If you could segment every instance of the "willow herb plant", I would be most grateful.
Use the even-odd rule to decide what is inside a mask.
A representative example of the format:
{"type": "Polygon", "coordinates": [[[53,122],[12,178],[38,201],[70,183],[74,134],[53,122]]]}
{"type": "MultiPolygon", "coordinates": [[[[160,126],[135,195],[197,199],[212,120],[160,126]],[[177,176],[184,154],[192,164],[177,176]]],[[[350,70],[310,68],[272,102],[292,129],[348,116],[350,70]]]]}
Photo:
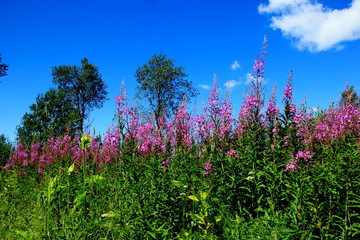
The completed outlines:
{"type": "Polygon", "coordinates": [[[265,102],[264,84],[267,48],[267,41],[265,37],[261,51],[253,66],[249,91],[245,93],[239,113],[234,113],[229,96],[221,97],[218,79],[214,77],[208,100],[201,111],[190,112],[186,98],[170,118],[144,116],[129,99],[124,85],[115,100],[116,120],[102,140],[86,134],[80,137],[67,135],[32,144],[29,148],[19,142],[10,158],[0,170],[0,238],[7,239],[25,238],[30,239],[228,239],[358,239],[360,235],[360,108],[356,101],[344,101],[319,112],[313,112],[304,104],[297,106],[293,97],[295,75],[291,71],[282,95],[283,110],[277,106],[276,87],[265,102]]]}

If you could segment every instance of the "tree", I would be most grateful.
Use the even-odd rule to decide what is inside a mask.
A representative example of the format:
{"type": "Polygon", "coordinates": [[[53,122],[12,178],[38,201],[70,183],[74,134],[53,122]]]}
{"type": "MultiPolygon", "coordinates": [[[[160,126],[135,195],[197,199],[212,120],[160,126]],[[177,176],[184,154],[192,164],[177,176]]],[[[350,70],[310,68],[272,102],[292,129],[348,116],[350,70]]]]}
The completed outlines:
{"type": "Polygon", "coordinates": [[[356,88],[355,90],[354,86],[348,86],[348,82],[346,85],[346,89],[341,93],[340,105],[342,106],[349,103],[355,106],[360,106],[360,99],[356,92],[356,88]]]}
{"type": "Polygon", "coordinates": [[[88,59],[84,58],[81,61],[81,66],[72,65],[74,66],[63,65],[57,67],[53,67],[53,82],[57,85],[59,90],[66,92],[72,101],[79,114],[80,118],[80,130],[84,132],[84,121],[88,118],[90,111],[96,108],[101,108],[106,99],[107,93],[106,89],[107,87],[103,80],[101,75],[98,70],[98,67],[94,66],[93,64],[89,63],[88,59]]]}
{"type": "Polygon", "coordinates": [[[9,161],[11,153],[12,153],[13,149],[13,144],[6,138],[4,134],[1,134],[0,137],[0,167],[3,166],[5,166],[8,161],[9,161]]]}
{"type": "Polygon", "coordinates": [[[22,119],[21,125],[17,127],[17,140],[23,143],[24,145],[29,146],[35,141],[43,142],[52,137],[56,138],[65,134],[78,134],[81,119],[77,110],[74,106],[72,102],[68,97],[67,93],[55,89],[51,89],[44,94],[40,94],[36,99],[36,103],[30,106],[30,112],[25,114],[22,119]]]}
{"type": "Polygon", "coordinates": [[[0,77],[6,76],[7,75],[8,65],[4,64],[1,64],[2,58],[0,53],[0,77]]]}
{"type": "Polygon", "coordinates": [[[175,67],[174,64],[175,60],[171,58],[167,58],[167,55],[163,54],[157,54],[155,53],[147,63],[137,68],[135,75],[137,81],[140,85],[138,88],[138,96],[146,98],[152,111],[154,114],[157,124],[159,125],[158,119],[161,117],[169,117],[173,115],[179,107],[185,96],[188,100],[197,95],[196,89],[192,86],[192,82],[185,79],[188,75],[183,72],[184,67],[175,67]]]}

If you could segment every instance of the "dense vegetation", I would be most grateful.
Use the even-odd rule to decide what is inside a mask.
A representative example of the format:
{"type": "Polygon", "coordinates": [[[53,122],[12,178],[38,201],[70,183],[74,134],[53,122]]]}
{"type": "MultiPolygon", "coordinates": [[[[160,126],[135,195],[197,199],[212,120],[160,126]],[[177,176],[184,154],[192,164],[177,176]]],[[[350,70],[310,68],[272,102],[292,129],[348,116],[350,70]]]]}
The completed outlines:
{"type": "Polygon", "coordinates": [[[129,101],[124,88],[116,99],[117,121],[102,141],[88,135],[51,138],[42,143],[35,143],[29,148],[19,143],[6,166],[0,171],[0,238],[7,239],[216,239],[358,239],[360,235],[360,110],[358,104],[354,104],[353,94],[347,94],[339,106],[332,105],[326,111],[314,112],[308,110],[305,105],[297,106],[293,100],[292,72],[283,93],[283,111],[276,105],[275,90],[265,106],[263,90],[264,67],[266,43],[253,68],[251,90],[246,94],[238,117],[234,118],[228,98],[220,98],[216,77],[206,105],[200,114],[191,114],[187,109],[185,100],[171,120],[144,118],[129,101]]]}

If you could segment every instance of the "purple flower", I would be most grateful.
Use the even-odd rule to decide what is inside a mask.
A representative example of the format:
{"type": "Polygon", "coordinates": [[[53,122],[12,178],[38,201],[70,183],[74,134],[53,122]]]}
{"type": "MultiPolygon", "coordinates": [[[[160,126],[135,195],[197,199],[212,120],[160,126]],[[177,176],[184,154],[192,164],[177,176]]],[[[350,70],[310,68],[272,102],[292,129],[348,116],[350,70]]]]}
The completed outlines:
{"type": "Polygon", "coordinates": [[[286,164],[285,171],[294,170],[298,169],[297,168],[297,162],[299,161],[295,160],[294,161],[290,161],[290,163],[288,164],[286,164]]]}
{"type": "Polygon", "coordinates": [[[163,170],[168,170],[170,167],[169,160],[167,159],[163,161],[162,160],[162,164],[161,168],[165,169],[163,170]]]}
{"type": "MultiPolygon", "coordinates": [[[[310,163],[310,161],[312,158],[312,156],[310,151],[298,151],[296,155],[296,156],[295,160],[289,162],[291,163],[285,165],[285,171],[292,170],[297,170],[299,167],[300,162],[303,165],[301,166],[309,167],[310,163]]],[[[313,163],[315,163],[314,161],[313,163]]],[[[314,165],[313,166],[314,168],[314,165]]]]}
{"type": "Polygon", "coordinates": [[[298,151],[297,155],[296,156],[296,160],[303,159],[308,160],[312,158],[311,153],[310,155],[310,151],[298,151]]]}
{"type": "Polygon", "coordinates": [[[259,58],[254,60],[254,63],[251,75],[252,75],[252,79],[257,82],[262,82],[263,76],[264,78],[265,62],[265,57],[267,53],[267,49],[268,45],[267,44],[267,39],[265,35],[264,38],[262,50],[259,56],[259,58]]]}
{"type": "Polygon", "coordinates": [[[239,156],[239,155],[236,150],[231,150],[227,151],[227,157],[232,158],[240,157],[239,156]]]}
{"type": "Polygon", "coordinates": [[[210,161],[206,161],[204,164],[204,169],[207,170],[203,173],[203,177],[204,176],[208,175],[211,171],[212,169],[212,163],[210,161]]]}

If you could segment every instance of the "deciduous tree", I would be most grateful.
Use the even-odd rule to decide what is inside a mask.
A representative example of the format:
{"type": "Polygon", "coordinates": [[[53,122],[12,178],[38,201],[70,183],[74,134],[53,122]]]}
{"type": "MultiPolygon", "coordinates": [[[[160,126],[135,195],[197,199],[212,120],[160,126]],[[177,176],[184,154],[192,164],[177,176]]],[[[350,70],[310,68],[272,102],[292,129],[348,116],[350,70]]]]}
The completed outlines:
{"type": "Polygon", "coordinates": [[[155,53],[147,63],[137,68],[135,75],[137,81],[140,85],[138,88],[138,96],[146,98],[158,124],[158,119],[161,117],[168,117],[174,114],[182,102],[185,95],[188,100],[192,97],[196,96],[197,92],[193,86],[191,81],[185,79],[188,75],[184,73],[184,67],[180,66],[176,67],[174,63],[176,61],[172,58],[168,58],[166,54],[157,54],[155,53]]]}
{"type": "Polygon", "coordinates": [[[42,142],[47,140],[48,138],[61,136],[65,134],[78,134],[81,119],[79,113],[66,93],[55,89],[51,89],[44,94],[39,94],[36,99],[36,103],[30,106],[30,111],[23,116],[21,124],[17,128],[17,140],[28,146],[34,141],[38,141],[42,142]]]}
{"type": "Polygon", "coordinates": [[[95,108],[101,108],[106,99],[107,93],[106,89],[107,87],[103,80],[101,75],[99,72],[97,67],[90,63],[87,58],[81,59],[81,66],[73,65],[74,66],[64,65],[53,68],[53,82],[58,86],[59,90],[63,91],[69,96],[78,112],[81,120],[80,123],[80,130],[84,132],[84,122],[88,116],[90,112],[95,108]]]}

